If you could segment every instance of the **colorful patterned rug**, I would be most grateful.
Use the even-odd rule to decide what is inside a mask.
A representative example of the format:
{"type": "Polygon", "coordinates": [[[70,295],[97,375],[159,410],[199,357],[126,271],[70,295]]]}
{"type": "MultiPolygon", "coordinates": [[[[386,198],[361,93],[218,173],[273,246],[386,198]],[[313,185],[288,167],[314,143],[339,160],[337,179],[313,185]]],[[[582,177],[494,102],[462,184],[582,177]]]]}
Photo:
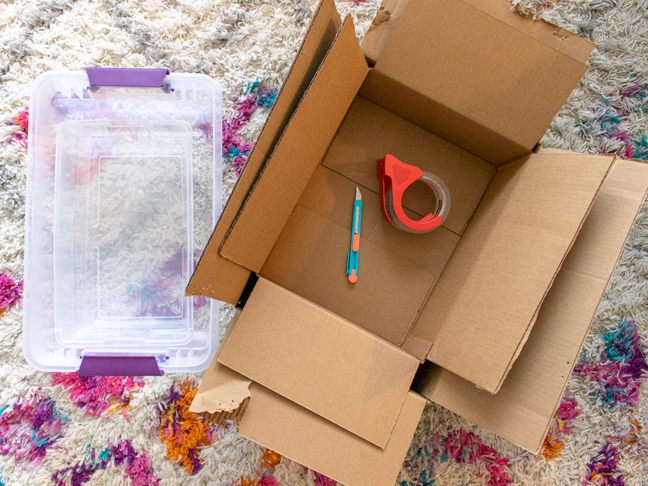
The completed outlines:
{"type": "MultiPolygon", "coordinates": [[[[314,4],[309,0],[4,0],[0,5],[0,353],[0,485],[76,484],[189,485],[333,485],[333,481],[239,437],[233,427],[213,427],[187,410],[202,376],[170,375],[158,378],[80,378],[75,374],[35,372],[23,361],[21,347],[21,302],[26,140],[29,128],[28,98],[31,81],[44,70],[80,69],[86,66],[165,67],[174,72],[202,72],[215,78],[224,89],[224,120],[225,193],[229,193],[273,102],[306,28],[314,4]]],[[[648,210],[645,206],[634,228],[542,450],[537,458],[433,404],[426,409],[398,482],[403,486],[452,485],[561,484],[648,485],[648,396],[646,350],[648,343],[648,210]]],[[[523,13],[544,18],[597,43],[589,72],[554,121],[542,142],[548,146],[648,160],[648,4],[643,0],[524,0],[520,6],[523,13]]],[[[341,14],[351,13],[356,21],[361,38],[378,8],[378,0],[337,0],[341,14]]],[[[231,316],[231,309],[225,309],[223,323],[231,316]]]]}

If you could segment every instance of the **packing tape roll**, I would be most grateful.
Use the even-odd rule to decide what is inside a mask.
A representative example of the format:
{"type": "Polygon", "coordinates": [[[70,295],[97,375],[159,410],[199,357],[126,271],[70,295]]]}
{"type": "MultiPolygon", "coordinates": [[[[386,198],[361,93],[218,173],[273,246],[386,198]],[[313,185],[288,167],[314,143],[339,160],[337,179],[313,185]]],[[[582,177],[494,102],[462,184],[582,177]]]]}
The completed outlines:
{"type": "Polygon", "coordinates": [[[428,172],[424,172],[418,167],[403,163],[394,156],[388,155],[378,162],[378,176],[380,180],[380,196],[383,215],[387,221],[399,229],[413,233],[427,233],[439,227],[446,219],[451,207],[451,199],[449,190],[443,181],[435,175],[428,172]],[[416,181],[421,181],[431,189],[436,199],[436,205],[435,210],[419,220],[413,220],[407,216],[402,205],[403,195],[407,188],[416,181]]]}

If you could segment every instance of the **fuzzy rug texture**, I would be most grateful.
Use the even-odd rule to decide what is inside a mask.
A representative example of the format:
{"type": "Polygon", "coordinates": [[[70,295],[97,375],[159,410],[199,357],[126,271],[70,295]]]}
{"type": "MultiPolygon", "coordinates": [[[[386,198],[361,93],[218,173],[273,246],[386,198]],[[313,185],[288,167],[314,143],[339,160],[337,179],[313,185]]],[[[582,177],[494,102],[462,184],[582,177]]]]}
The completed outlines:
{"type": "MultiPolygon", "coordinates": [[[[36,372],[23,361],[21,343],[26,140],[29,128],[28,97],[32,81],[45,70],[81,69],[87,66],[164,67],[174,72],[204,72],[223,87],[225,112],[223,126],[224,200],[228,195],[265,120],[305,32],[315,4],[309,0],[3,0],[0,5],[0,336],[0,485],[80,484],[113,485],[331,485],[335,482],[238,436],[233,427],[213,427],[187,410],[202,376],[198,375],[80,379],[76,374],[36,372]]],[[[648,344],[648,209],[645,205],[632,231],[540,455],[536,457],[435,405],[427,406],[398,481],[401,486],[543,484],[648,485],[648,391],[645,349],[648,344]]],[[[644,0],[523,0],[520,5],[529,15],[541,17],[596,43],[587,74],[555,119],[541,142],[546,146],[648,160],[648,3],[644,0]]],[[[361,39],[378,8],[378,0],[337,0],[341,15],[352,14],[361,39]]],[[[221,329],[231,316],[232,308],[223,308],[221,329]]]]}

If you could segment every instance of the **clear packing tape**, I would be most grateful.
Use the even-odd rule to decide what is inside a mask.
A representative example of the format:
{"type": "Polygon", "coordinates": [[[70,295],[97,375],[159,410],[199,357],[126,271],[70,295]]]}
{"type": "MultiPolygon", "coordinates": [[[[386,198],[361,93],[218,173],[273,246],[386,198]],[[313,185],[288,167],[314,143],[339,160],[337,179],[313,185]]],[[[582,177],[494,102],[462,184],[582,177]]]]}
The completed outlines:
{"type": "Polygon", "coordinates": [[[451,200],[449,190],[443,181],[433,174],[423,171],[419,168],[402,162],[394,156],[388,154],[378,162],[378,177],[380,181],[380,193],[381,207],[384,218],[394,226],[401,230],[413,233],[427,233],[439,227],[445,220],[450,210],[451,200]],[[407,216],[403,207],[403,196],[408,187],[416,181],[422,182],[430,188],[436,198],[436,205],[435,210],[419,220],[414,220],[407,216]]]}

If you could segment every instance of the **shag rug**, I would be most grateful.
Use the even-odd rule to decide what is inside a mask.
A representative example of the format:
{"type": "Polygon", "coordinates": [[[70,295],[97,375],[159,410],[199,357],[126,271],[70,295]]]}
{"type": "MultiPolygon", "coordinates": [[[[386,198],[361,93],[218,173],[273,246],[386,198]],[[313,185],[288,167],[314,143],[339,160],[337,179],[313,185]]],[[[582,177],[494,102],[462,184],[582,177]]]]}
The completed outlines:
{"type": "MultiPolygon", "coordinates": [[[[0,11],[0,484],[21,486],[46,484],[219,485],[331,485],[335,482],[238,436],[233,427],[213,427],[187,410],[202,376],[198,375],[80,379],[76,374],[42,373],[31,370],[22,357],[21,342],[26,140],[29,128],[28,98],[31,82],[44,70],[81,69],[87,66],[165,67],[174,72],[201,72],[213,77],[224,89],[224,198],[228,195],[261,128],[303,36],[314,6],[312,0],[3,0],[0,11]]],[[[648,337],[648,205],[644,207],[630,237],[540,455],[534,456],[437,406],[427,406],[399,479],[401,486],[543,484],[648,485],[648,396],[646,352],[648,337]]],[[[592,153],[616,153],[627,158],[648,159],[648,3],[644,0],[524,0],[520,7],[529,15],[545,18],[596,43],[588,73],[554,121],[543,140],[543,145],[592,153]]],[[[353,14],[361,38],[378,8],[378,0],[337,0],[341,14],[353,14]]],[[[231,315],[231,308],[223,311],[222,329],[231,315]]]]}

